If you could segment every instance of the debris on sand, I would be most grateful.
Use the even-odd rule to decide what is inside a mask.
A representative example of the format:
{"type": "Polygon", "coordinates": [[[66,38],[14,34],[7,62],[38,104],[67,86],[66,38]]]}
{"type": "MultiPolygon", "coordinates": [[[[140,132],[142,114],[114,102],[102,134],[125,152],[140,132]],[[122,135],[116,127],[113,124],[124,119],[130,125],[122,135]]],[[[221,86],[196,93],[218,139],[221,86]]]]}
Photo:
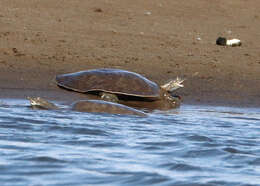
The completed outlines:
{"type": "Polygon", "coordinates": [[[237,46],[241,46],[242,44],[240,40],[238,39],[234,39],[228,40],[224,37],[218,37],[216,41],[217,46],[218,45],[225,46],[233,46],[231,47],[237,46]]]}
{"type": "Polygon", "coordinates": [[[149,11],[145,12],[144,14],[149,16],[149,15],[153,14],[149,11]]]}
{"type": "Polygon", "coordinates": [[[100,8],[96,8],[95,7],[94,12],[97,12],[100,13],[104,11],[100,8]]]}

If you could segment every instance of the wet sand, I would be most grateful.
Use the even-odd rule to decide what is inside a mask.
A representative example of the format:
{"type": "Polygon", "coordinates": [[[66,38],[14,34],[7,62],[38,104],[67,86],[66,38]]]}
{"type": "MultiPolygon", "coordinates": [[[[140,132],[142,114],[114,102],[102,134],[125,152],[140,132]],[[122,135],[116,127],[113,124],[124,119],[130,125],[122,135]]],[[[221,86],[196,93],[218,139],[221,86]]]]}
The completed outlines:
{"type": "Polygon", "coordinates": [[[160,84],[164,83],[168,80],[179,76],[186,78],[185,87],[178,92],[183,98],[183,102],[189,104],[200,104],[246,106],[260,106],[260,23],[260,5],[258,1],[232,0],[228,1],[222,0],[214,1],[196,0],[184,1],[178,0],[174,1],[170,0],[160,1],[156,0],[146,1],[131,0],[127,1],[116,0],[84,1],[75,0],[71,1],[53,0],[38,1],[32,0],[23,1],[17,0],[0,0],[0,98],[25,98],[29,96],[40,96],[50,99],[65,101],[71,101],[81,99],[83,95],[64,90],[57,87],[54,80],[56,74],[103,67],[118,68],[135,71],[160,84]],[[230,38],[239,38],[242,42],[242,47],[228,47],[218,46],[214,43],[219,36],[230,38]]]}

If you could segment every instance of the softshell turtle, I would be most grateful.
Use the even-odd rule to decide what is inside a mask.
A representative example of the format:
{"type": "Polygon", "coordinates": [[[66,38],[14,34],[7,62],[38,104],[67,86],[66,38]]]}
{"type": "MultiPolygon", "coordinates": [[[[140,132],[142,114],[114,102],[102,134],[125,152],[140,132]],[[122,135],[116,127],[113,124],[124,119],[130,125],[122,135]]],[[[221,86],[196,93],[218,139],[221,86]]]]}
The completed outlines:
{"type": "MultiPolygon", "coordinates": [[[[86,112],[105,113],[115,114],[132,115],[145,116],[147,115],[143,112],[138,110],[121,104],[110,102],[102,100],[81,100],[72,104],[71,109],[77,111],[82,112],[86,112]]],[[[38,97],[33,98],[29,97],[28,98],[30,102],[30,103],[33,108],[38,108],[42,109],[55,110],[60,109],[58,106],[42,98],[38,97]]]]}
{"type": "Polygon", "coordinates": [[[141,75],[136,73],[124,70],[118,69],[103,68],[101,69],[96,69],[66,74],[58,75],[56,77],[57,85],[64,88],[78,92],[83,93],[97,93],[101,96],[100,98],[104,100],[116,102],[126,105],[141,108],[166,110],[180,106],[180,96],[174,96],[173,93],[176,90],[184,86],[181,84],[184,80],[177,77],[175,80],[172,80],[165,84],[160,86],[141,75]]]}

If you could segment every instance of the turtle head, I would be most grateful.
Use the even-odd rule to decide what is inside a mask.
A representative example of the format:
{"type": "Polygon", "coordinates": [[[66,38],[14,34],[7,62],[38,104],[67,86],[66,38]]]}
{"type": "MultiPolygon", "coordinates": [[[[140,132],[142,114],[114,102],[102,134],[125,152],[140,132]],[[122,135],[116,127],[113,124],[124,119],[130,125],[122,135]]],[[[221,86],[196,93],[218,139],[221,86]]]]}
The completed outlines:
{"type": "Polygon", "coordinates": [[[31,106],[35,106],[40,105],[41,101],[41,98],[39,97],[27,97],[27,98],[30,102],[31,106]]]}
{"type": "Polygon", "coordinates": [[[171,80],[167,83],[161,86],[162,89],[170,93],[171,93],[176,90],[185,86],[181,83],[183,83],[185,79],[183,79],[178,77],[174,80],[171,80]]]}
{"type": "Polygon", "coordinates": [[[164,92],[163,97],[164,101],[163,101],[165,108],[170,109],[174,108],[178,108],[180,105],[182,101],[182,100],[181,96],[173,94],[167,93],[169,92],[164,92]]]}
{"type": "Polygon", "coordinates": [[[58,107],[54,104],[42,98],[38,97],[27,97],[27,98],[30,102],[31,107],[35,108],[48,109],[58,109],[58,107]]]}

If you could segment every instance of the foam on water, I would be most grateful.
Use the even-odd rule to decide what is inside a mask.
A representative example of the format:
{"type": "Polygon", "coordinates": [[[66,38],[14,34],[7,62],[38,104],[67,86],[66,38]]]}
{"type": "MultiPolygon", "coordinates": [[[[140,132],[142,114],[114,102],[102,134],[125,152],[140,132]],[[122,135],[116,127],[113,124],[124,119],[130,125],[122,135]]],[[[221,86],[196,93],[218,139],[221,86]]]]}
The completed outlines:
{"type": "Polygon", "coordinates": [[[184,105],[180,109],[167,112],[158,112],[150,114],[147,118],[132,116],[82,113],[65,110],[52,111],[44,110],[33,110],[28,107],[29,103],[27,100],[2,100],[0,111],[0,179],[1,185],[83,185],[94,184],[129,185],[149,185],[153,184],[168,185],[254,185],[260,184],[260,108],[242,108],[199,106],[184,105]]]}

